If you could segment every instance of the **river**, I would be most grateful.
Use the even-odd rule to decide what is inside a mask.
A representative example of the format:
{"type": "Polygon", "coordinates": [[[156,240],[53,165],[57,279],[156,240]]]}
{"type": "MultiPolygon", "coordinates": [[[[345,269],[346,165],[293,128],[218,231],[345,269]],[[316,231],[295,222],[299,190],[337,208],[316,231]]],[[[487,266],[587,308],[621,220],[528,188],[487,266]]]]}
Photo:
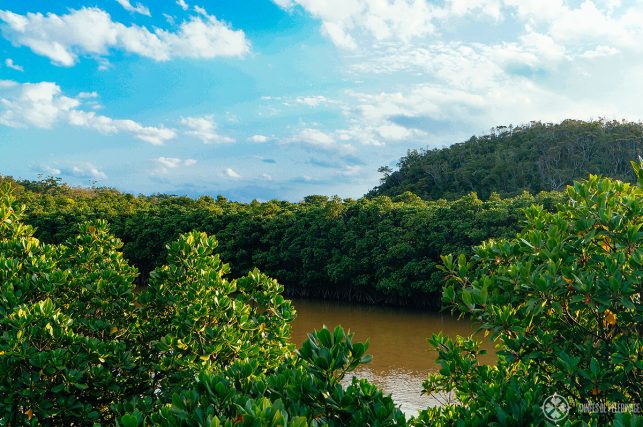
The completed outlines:
{"type": "MultiPolygon", "coordinates": [[[[373,354],[373,360],[367,365],[358,369],[355,375],[363,377],[392,395],[393,399],[407,415],[415,415],[418,410],[441,403],[439,398],[421,395],[422,383],[429,372],[434,372],[440,367],[435,363],[436,353],[430,351],[426,339],[439,330],[451,337],[458,335],[468,336],[475,331],[475,326],[469,321],[456,319],[450,315],[411,309],[345,304],[335,302],[302,300],[294,299],[293,304],[297,312],[297,317],[293,325],[293,340],[298,346],[305,340],[307,332],[317,329],[325,325],[332,329],[338,324],[354,332],[356,340],[362,341],[368,338],[370,343],[368,353],[373,354]]],[[[494,361],[491,343],[484,343],[489,353],[483,361],[487,363],[494,361]]]]}

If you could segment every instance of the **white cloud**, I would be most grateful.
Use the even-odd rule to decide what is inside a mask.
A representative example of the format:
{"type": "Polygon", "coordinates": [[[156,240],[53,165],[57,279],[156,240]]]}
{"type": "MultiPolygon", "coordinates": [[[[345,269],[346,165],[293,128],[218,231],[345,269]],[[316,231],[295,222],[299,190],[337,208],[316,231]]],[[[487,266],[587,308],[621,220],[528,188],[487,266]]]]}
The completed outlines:
{"type": "MultiPolygon", "coordinates": [[[[319,95],[314,96],[304,96],[296,98],[293,101],[295,104],[304,105],[311,107],[317,107],[322,105],[326,105],[335,104],[336,102],[327,98],[327,97],[319,95]]],[[[287,101],[284,105],[290,105],[291,101],[287,101]]]]}
{"type": "Polygon", "coordinates": [[[5,61],[5,66],[16,71],[24,72],[24,68],[21,66],[15,63],[12,58],[6,58],[5,61]]]}
{"type": "Polygon", "coordinates": [[[66,164],[60,165],[43,165],[35,167],[34,170],[38,172],[49,176],[60,177],[64,176],[84,179],[99,180],[104,180],[108,178],[107,174],[93,163],[89,162],[67,162],[66,164]]]}
{"type": "Polygon", "coordinates": [[[175,137],[175,130],[159,127],[144,126],[132,120],[126,119],[115,119],[80,109],[82,97],[74,98],[63,95],[60,87],[56,84],[51,82],[27,83],[6,82],[0,86],[0,124],[15,128],[34,127],[48,129],[59,123],[93,129],[105,134],[126,133],[140,140],[157,145],[163,144],[175,137]]]}
{"type": "Polygon", "coordinates": [[[335,147],[336,143],[335,139],[331,136],[317,129],[307,128],[301,131],[295,138],[300,140],[302,143],[313,146],[326,149],[335,147]]]}
{"type": "MultiPolygon", "coordinates": [[[[351,50],[367,45],[375,58],[381,53],[382,47],[391,46],[393,50],[412,47],[415,52],[421,52],[420,48],[444,42],[446,33],[452,36],[456,19],[466,18],[469,26],[489,17],[496,22],[511,21],[523,27],[525,39],[514,42],[496,43],[515,50],[525,48],[529,51],[538,51],[544,55],[549,52],[555,55],[565,52],[575,56],[594,49],[599,45],[639,53],[643,52],[643,46],[640,42],[643,37],[643,9],[641,1],[623,2],[616,0],[583,0],[579,2],[559,0],[447,0],[440,2],[431,2],[427,0],[330,0],[326,1],[304,0],[272,0],[285,10],[302,9],[320,21],[320,31],[338,47],[351,50]]],[[[524,56],[528,60],[534,59],[524,56]]]]}
{"type": "Polygon", "coordinates": [[[77,62],[79,56],[105,57],[111,49],[119,49],[158,61],[165,61],[177,58],[190,58],[207,59],[222,56],[241,56],[249,52],[249,43],[242,30],[233,30],[226,24],[211,16],[193,17],[182,23],[176,33],[157,28],[151,31],[144,27],[133,25],[128,26],[112,20],[108,13],[98,8],[81,8],[64,15],[33,13],[22,15],[7,11],[0,11],[0,30],[15,46],[28,46],[34,53],[47,57],[56,65],[71,66],[77,62]]]}
{"type": "Polygon", "coordinates": [[[144,126],[132,120],[113,119],[106,116],[98,115],[93,112],[89,112],[78,110],[73,110],[69,112],[69,124],[94,129],[105,134],[111,134],[124,132],[130,134],[136,138],[154,145],[162,145],[166,142],[175,138],[176,132],[172,129],[161,127],[156,127],[144,126]]]}
{"type": "Polygon", "coordinates": [[[223,172],[224,176],[225,176],[232,179],[240,179],[241,177],[241,175],[231,168],[226,168],[223,172]]]}
{"type": "Polygon", "coordinates": [[[580,56],[585,59],[594,59],[601,58],[618,54],[618,50],[612,47],[600,45],[595,48],[584,52],[580,56]]]}
{"type": "Polygon", "coordinates": [[[92,163],[88,162],[83,162],[79,163],[76,163],[66,167],[61,167],[61,174],[73,176],[79,178],[93,179],[94,180],[107,179],[107,175],[105,173],[92,163]]]}
{"type": "MultiPolygon", "coordinates": [[[[398,37],[378,41],[361,35],[359,25],[347,26],[359,46],[369,43],[369,48],[345,56],[349,73],[361,81],[365,75],[396,88],[385,92],[347,93],[351,98],[343,112],[350,125],[334,132],[344,140],[379,145],[400,141],[413,146],[439,140],[436,135],[452,135],[450,142],[457,141],[456,132],[478,133],[494,125],[528,122],[532,120],[557,121],[566,118],[587,119],[601,117],[641,119],[643,112],[636,104],[641,88],[637,78],[629,79],[643,69],[643,2],[535,0],[446,0],[439,10],[432,5],[430,12],[436,35],[404,40],[398,37]],[[472,41],[458,31],[463,22],[452,18],[466,16],[469,30],[479,29],[478,14],[505,23],[489,30],[489,36],[472,41]],[[510,23],[513,29],[504,28],[510,23]]],[[[315,16],[308,3],[291,0],[290,7],[299,4],[315,16]]]]}
{"type": "Polygon", "coordinates": [[[248,138],[249,141],[257,143],[264,143],[268,141],[269,141],[269,137],[260,134],[256,134],[248,138]]]}
{"type": "Polygon", "coordinates": [[[62,170],[58,168],[50,166],[45,166],[40,168],[36,168],[36,171],[40,172],[45,173],[50,176],[60,176],[62,172],[62,170]]]}
{"type": "Polygon", "coordinates": [[[235,141],[234,139],[220,134],[217,131],[217,126],[212,115],[204,115],[206,116],[194,117],[186,117],[181,119],[181,124],[185,126],[188,130],[184,131],[188,135],[194,137],[205,143],[230,143],[235,141]]]}
{"type": "Polygon", "coordinates": [[[194,165],[198,162],[194,159],[183,159],[171,157],[159,157],[154,160],[159,166],[157,170],[158,173],[167,173],[171,169],[176,169],[180,167],[189,167],[194,165]]]}
{"type": "Polygon", "coordinates": [[[77,98],[83,99],[92,98],[96,98],[99,96],[97,92],[93,91],[91,92],[80,92],[77,96],[77,98]]]}
{"type": "Polygon", "coordinates": [[[340,175],[350,177],[359,175],[363,169],[359,166],[355,165],[347,165],[340,171],[340,175]]]}
{"type": "Polygon", "coordinates": [[[336,131],[344,139],[372,145],[385,145],[398,142],[410,146],[437,146],[455,142],[474,133],[480,133],[495,125],[520,124],[536,120],[547,122],[556,122],[566,118],[587,119],[602,117],[637,120],[643,117],[643,110],[636,102],[643,87],[636,83],[628,89],[626,85],[618,85],[617,93],[602,93],[587,97],[582,94],[603,85],[590,76],[580,80],[570,92],[561,91],[535,82],[524,76],[514,76],[504,73],[490,82],[464,89],[450,88],[446,85],[415,84],[396,92],[382,92],[374,94],[353,93],[356,105],[348,117],[350,124],[349,128],[336,131]]]}
{"type": "Polygon", "coordinates": [[[295,135],[282,141],[281,144],[295,144],[304,147],[304,148],[344,154],[352,153],[356,150],[352,145],[345,143],[341,143],[337,141],[338,138],[330,134],[314,128],[304,128],[295,135]]]}
{"type": "Polygon", "coordinates": [[[62,95],[60,87],[54,83],[49,82],[20,84],[13,82],[13,84],[4,88],[0,102],[0,124],[17,128],[31,126],[42,128],[50,128],[59,121],[65,121],[70,111],[79,106],[80,102],[76,99],[62,95]]]}
{"type": "Polygon", "coordinates": [[[273,179],[274,178],[270,175],[265,173],[261,175],[262,178],[267,181],[272,181],[273,179]]]}
{"type": "Polygon", "coordinates": [[[170,26],[174,26],[175,24],[175,19],[173,16],[166,13],[163,13],[163,15],[166,21],[170,26]]]}
{"type": "Polygon", "coordinates": [[[179,166],[182,162],[182,160],[177,158],[160,157],[156,159],[157,162],[163,166],[169,168],[175,168],[179,166]]]}
{"type": "Polygon", "coordinates": [[[325,35],[338,47],[351,50],[357,49],[358,44],[356,40],[358,36],[380,41],[393,39],[406,40],[433,33],[431,9],[425,0],[373,0],[369,1],[355,0],[330,0],[326,1],[302,0],[272,0],[280,7],[289,10],[299,6],[321,21],[321,32],[325,35]]]}
{"type": "Polygon", "coordinates": [[[357,49],[357,44],[354,39],[340,24],[333,22],[323,22],[321,29],[322,34],[328,36],[335,45],[339,47],[344,49],[353,50],[357,49]]]}
{"type": "Polygon", "coordinates": [[[142,4],[137,2],[135,6],[131,4],[130,0],[116,0],[120,5],[128,11],[135,13],[137,13],[148,16],[151,16],[149,9],[142,4]]]}
{"type": "Polygon", "coordinates": [[[381,92],[377,94],[349,92],[354,104],[348,115],[350,126],[345,129],[341,129],[336,132],[341,140],[354,141],[367,145],[381,146],[390,143],[411,141],[427,135],[426,124],[450,121],[457,117],[462,120],[483,113],[483,108],[487,106],[484,95],[477,95],[464,90],[448,89],[439,85],[417,84],[403,91],[393,92],[381,92]]]}
{"type": "Polygon", "coordinates": [[[189,9],[189,5],[184,1],[186,0],[177,0],[176,3],[178,5],[184,10],[187,11],[189,9]]]}

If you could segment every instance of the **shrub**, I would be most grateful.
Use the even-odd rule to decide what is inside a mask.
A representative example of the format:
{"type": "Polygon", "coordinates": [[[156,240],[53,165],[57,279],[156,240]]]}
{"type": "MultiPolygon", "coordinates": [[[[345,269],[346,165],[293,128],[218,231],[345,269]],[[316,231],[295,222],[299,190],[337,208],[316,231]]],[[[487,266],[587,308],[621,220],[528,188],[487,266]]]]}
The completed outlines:
{"type": "Polygon", "coordinates": [[[487,242],[476,248],[473,258],[443,256],[447,281],[442,300],[453,309],[474,319],[498,344],[498,366],[482,366],[477,362],[478,346],[470,340],[451,341],[437,334],[429,341],[437,351],[442,368],[438,374],[430,376],[424,385],[426,392],[453,392],[459,404],[424,411],[417,422],[453,424],[459,419],[468,419],[473,425],[506,424],[510,420],[519,424],[541,423],[545,421],[541,406],[545,398],[555,393],[566,398],[572,408],[568,423],[623,421],[625,415],[583,413],[578,405],[585,403],[609,404],[620,403],[640,404],[643,393],[641,326],[643,318],[641,304],[643,220],[643,173],[637,164],[638,186],[595,176],[567,188],[568,203],[560,205],[557,213],[549,213],[537,206],[527,209],[525,229],[513,239],[487,242]]]}
{"type": "Polygon", "coordinates": [[[290,341],[291,324],[295,314],[290,302],[282,297],[283,286],[255,269],[240,279],[227,280],[228,267],[215,252],[217,239],[198,232],[185,233],[167,247],[167,264],[152,271],[148,289],[137,291],[133,284],[138,272],[123,259],[120,241],[111,235],[105,221],[82,224],[77,235],[58,245],[46,245],[33,237],[34,229],[21,223],[25,208],[18,207],[9,187],[4,185],[0,193],[0,425],[83,425],[101,423],[129,426],[156,424],[167,425],[361,425],[372,422],[381,425],[404,425],[405,418],[389,397],[365,380],[355,380],[345,388],[340,382],[344,375],[369,360],[366,344],[356,343],[340,327],[331,333],[326,328],[312,334],[297,353],[290,341]]]}

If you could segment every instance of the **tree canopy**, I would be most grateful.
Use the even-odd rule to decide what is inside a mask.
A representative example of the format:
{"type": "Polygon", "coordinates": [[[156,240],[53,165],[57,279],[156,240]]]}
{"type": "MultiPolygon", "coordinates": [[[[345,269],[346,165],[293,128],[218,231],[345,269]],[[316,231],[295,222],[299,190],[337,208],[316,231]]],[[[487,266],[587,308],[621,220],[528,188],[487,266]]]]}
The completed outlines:
{"type": "Polygon", "coordinates": [[[576,120],[566,120],[558,124],[535,122],[520,126],[501,126],[493,129],[489,135],[471,137],[468,141],[455,144],[443,149],[411,150],[399,161],[397,171],[383,166],[380,170],[384,175],[379,186],[368,192],[369,196],[385,195],[394,196],[409,191],[425,199],[436,200],[442,198],[453,199],[472,192],[485,199],[495,192],[503,196],[514,196],[525,190],[534,193],[542,191],[562,190],[575,180],[585,178],[589,173],[611,177],[627,182],[634,182],[635,178],[630,167],[630,162],[643,155],[643,124],[639,123],[597,120],[588,122],[576,120]]]}
{"type": "Polygon", "coordinates": [[[538,202],[551,209],[562,196],[558,191],[533,195],[525,193],[509,198],[495,197],[482,201],[473,193],[452,201],[425,201],[410,193],[391,198],[386,196],[357,200],[312,196],[299,203],[279,201],[240,203],[221,198],[203,197],[197,200],[173,196],[135,196],[108,189],[73,188],[54,182],[13,181],[5,178],[15,189],[18,201],[30,206],[24,221],[36,228],[34,235],[46,243],[60,243],[75,235],[78,222],[108,220],[112,232],[124,242],[123,254],[140,272],[140,284],[148,283],[151,270],[162,265],[168,252],[166,245],[178,238],[181,233],[199,230],[218,236],[220,253],[233,267],[235,274],[246,274],[256,266],[282,283],[288,296],[336,299],[377,304],[410,305],[439,308],[443,274],[437,268],[442,254],[452,252],[469,252],[471,247],[491,237],[507,237],[519,230],[520,210],[538,202]]]}

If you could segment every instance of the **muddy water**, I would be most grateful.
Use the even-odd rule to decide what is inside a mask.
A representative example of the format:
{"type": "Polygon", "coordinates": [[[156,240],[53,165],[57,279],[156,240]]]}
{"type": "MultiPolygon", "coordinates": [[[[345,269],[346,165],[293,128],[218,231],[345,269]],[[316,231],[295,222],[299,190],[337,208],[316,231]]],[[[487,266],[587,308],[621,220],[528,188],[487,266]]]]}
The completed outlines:
{"type": "MultiPolygon", "coordinates": [[[[379,386],[387,393],[391,393],[394,400],[409,415],[414,414],[420,409],[439,404],[443,398],[421,395],[422,383],[428,373],[439,369],[435,362],[436,354],[430,351],[426,339],[433,333],[441,331],[452,338],[458,335],[468,336],[476,330],[475,325],[468,321],[455,319],[449,315],[409,309],[367,306],[304,300],[292,300],[298,315],[293,328],[293,340],[298,346],[306,337],[306,333],[325,325],[332,329],[338,324],[355,333],[355,339],[361,341],[370,338],[369,353],[374,356],[373,361],[356,372],[357,377],[366,377],[373,383],[379,386]]],[[[484,361],[491,364],[495,358],[491,355],[486,355],[484,361]]],[[[493,346],[488,342],[485,347],[491,354],[493,346]]]]}

